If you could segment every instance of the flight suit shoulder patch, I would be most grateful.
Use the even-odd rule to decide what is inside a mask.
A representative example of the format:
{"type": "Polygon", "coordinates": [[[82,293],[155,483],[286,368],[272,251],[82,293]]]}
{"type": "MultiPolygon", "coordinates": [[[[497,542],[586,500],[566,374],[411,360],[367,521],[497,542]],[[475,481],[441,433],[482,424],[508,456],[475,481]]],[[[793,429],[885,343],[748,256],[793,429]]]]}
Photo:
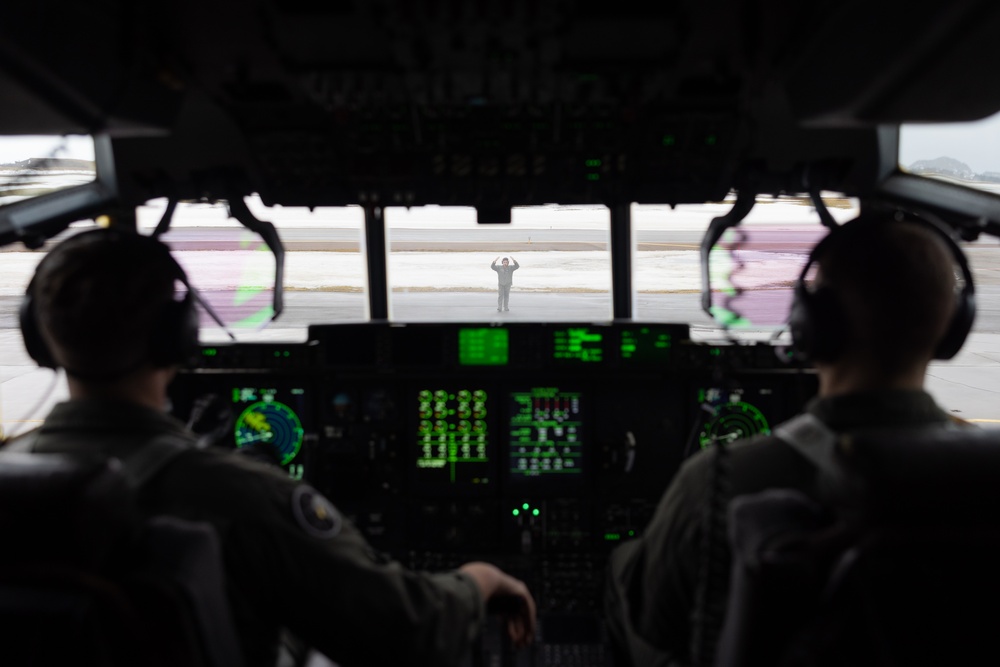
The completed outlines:
{"type": "Polygon", "coordinates": [[[306,533],[314,537],[322,539],[329,539],[335,537],[341,532],[343,521],[339,511],[323,496],[310,486],[306,485],[298,485],[292,495],[292,511],[297,522],[306,533]]]}

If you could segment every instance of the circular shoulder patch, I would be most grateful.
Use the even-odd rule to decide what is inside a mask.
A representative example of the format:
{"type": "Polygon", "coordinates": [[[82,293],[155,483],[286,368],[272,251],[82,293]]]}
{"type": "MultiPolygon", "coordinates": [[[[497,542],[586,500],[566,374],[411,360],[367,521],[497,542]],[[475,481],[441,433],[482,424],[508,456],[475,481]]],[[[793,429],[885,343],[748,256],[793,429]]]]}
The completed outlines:
{"type": "Polygon", "coordinates": [[[292,511],[297,522],[307,534],[322,539],[331,539],[340,533],[343,521],[339,512],[327,499],[310,486],[302,484],[296,487],[292,495],[292,511]]]}

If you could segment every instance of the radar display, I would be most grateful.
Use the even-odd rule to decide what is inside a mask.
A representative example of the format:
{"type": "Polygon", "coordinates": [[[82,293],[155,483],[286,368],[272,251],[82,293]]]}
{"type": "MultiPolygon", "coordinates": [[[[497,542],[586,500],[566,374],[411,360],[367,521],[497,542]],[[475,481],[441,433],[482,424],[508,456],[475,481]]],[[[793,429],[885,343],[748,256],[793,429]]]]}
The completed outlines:
{"type": "Polygon", "coordinates": [[[235,388],[233,392],[234,403],[251,403],[239,414],[235,424],[235,443],[240,448],[265,445],[270,448],[281,465],[288,466],[298,454],[303,443],[304,431],[299,416],[290,406],[275,399],[277,389],[235,388]]]}
{"type": "Polygon", "coordinates": [[[761,435],[770,434],[771,430],[767,419],[759,408],[744,399],[744,390],[738,389],[726,392],[718,388],[711,388],[701,391],[700,402],[707,415],[698,436],[701,448],[706,448],[721,440],[727,444],[734,441],[761,435]]]}

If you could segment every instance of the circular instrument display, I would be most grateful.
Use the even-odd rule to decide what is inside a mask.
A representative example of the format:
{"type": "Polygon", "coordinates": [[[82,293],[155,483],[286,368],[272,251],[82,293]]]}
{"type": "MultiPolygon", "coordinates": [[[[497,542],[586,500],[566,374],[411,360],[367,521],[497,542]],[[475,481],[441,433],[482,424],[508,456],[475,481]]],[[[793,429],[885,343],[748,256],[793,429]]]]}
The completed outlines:
{"type": "Polygon", "coordinates": [[[748,403],[740,401],[723,404],[718,407],[713,415],[704,426],[699,436],[700,446],[704,449],[720,439],[727,443],[763,434],[770,434],[770,428],[766,419],[759,409],[748,403]]]}
{"type": "Polygon", "coordinates": [[[239,415],[235,425],[235,439],[238,447],[246,447],[258,444],[263,444],[271,446],[283,466],[289,464],[299,452],[303,441],[304,431],[298,416],[289,406],[277,401],[260,401],[250,405],[239,415]]]}

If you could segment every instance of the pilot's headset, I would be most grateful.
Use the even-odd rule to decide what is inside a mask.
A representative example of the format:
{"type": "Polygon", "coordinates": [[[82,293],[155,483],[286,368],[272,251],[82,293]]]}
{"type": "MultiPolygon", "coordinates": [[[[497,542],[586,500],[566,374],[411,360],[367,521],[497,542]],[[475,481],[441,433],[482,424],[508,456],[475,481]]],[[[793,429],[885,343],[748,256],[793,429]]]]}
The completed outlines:
{"type": "MultiPolygon", "coordinates": [[[[794,357],[802,361],[830,362],[836,360],[844,350],[848,338],[847,319],[836,293],[828,286],[807,287],[807,275],[812,268],[834,244],[850,243],[855,239],[864,244],[864,235],[872,226],[896,220],[892,213],[879,212],[874,214],[865,214],[833,230],[814,247],[796,283],[788,321],[794,357]]],[[[930,230],[942,240],[949,249],[962,278],[962,289],[956,296],[956,305],[951,321],[933,353],[935,359],[944,360],[953,358],[962,346],[973,324],[976,309],[974,282],[966,257],[951,234],[943,224],[910,214],[901,222],[921,226],[930,230]]]]}
{"type": "MultiPolygon", "coordinates": [[[[28,354],[39,366],[55,369],[60,366],[42,334],[38,323],[35,287],[39,275],[50,263],[61,261],[64,254],[91,244],[110,244],[110,252],[130,254],[135,257],[161,258],[175,280],[188,285],[185,272],[173,257],[165,244],[151,237],[134,232],[101,228],[80,233],[62,242],[40,262],[27,288],[19,313],[21,331],[28,354]]],[[[183,365],[190,362],[196,350],[198,342],[199,318],[192,293],[189,288],[182,299],[165,301],[152,329],[147,355],[140,363],[149,363],[155,367],[165,368],[176,364],[183,365]]],[[[138,366],[133,366],[103,374],[67,368],[67,373],[85,380],[106,381],[126,375],[138,366]]]]}

